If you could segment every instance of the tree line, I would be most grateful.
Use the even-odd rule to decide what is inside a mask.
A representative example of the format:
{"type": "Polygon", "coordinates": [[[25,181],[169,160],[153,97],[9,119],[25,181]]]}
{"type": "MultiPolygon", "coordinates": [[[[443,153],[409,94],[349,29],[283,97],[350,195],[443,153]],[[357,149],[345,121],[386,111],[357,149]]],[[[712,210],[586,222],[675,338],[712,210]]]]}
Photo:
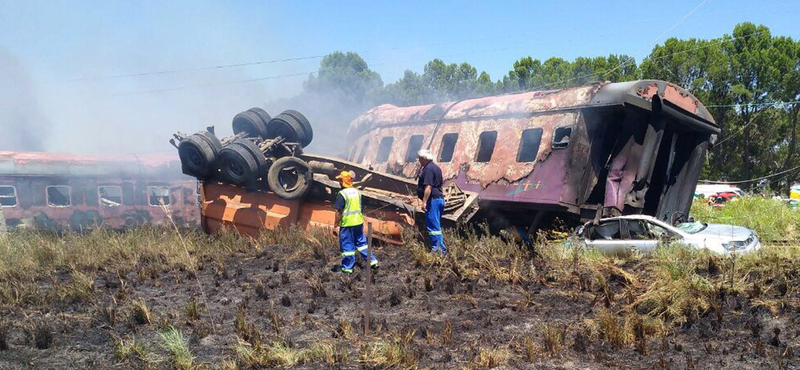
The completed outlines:
{"type": "MultiPolygon", "coordinates": [[[[344,119],[377,105],[386,103],[402,106],[425,104],[522,91],[558,89],[601,81],[619,82],[641,79],[658,79],[673,82],[690,91],[706,105],[723,131],[711,150],[701,178],[718,180],[741,180],[766,176],[800,166],[797,132],[800,94],[800,42],[784,36],[773,36],[768,27],[747,22],[735,26],[732,33],[713,39],[669,39],[658,45],[639,63],[631,56],[625,54],[591,57],[579,57],[570,61],[555,56],[543,61],[528,56],[513,62],[507,74],[495,80],[466,62],[449,64],[440,59],[434,59],[425,64],[421,74],[407,69],[399,80],[387,84],[357,53],[335,52],[323,57],[317,74],[308,77],[299,99],[309,98],[321,104],[348,108],[348,112],[337,115],[344,119]]],[[[773,177],[765,181],[744,184],[745,187],[762,186],[784,189],[798,179],[798,171],[790,171],[786,175],[773,177]]]]}

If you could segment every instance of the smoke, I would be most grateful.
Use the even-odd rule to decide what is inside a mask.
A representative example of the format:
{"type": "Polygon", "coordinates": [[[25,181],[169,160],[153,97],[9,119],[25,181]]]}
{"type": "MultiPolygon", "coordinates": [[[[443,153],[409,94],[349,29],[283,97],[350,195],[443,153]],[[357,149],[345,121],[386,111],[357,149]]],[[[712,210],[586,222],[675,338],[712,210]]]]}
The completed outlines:
{"type": "Polygon", "coordinates": [[[49,135],[51,124],[48,118],[40,109],[32,81],[27,71],[16,57],[4,48],[0,46],[0,150],[23,151],[41,151],[45,149],[45,142],[49,135]]]}
{"type": "Polygon", "coordinates": [[[333,92],[325,91],[310,91],[306,90],[293,97],[276,99],[266,102],[267,111],[274,116],[287,109],[294,109],[304,114],[309,121],[314,131],[314,137],[312,143],[304,150],[310,153],[343,157],[349,148],[349,143],[345,140],[348,126],[351,121],[370,107],[365,104],[358,104],[341,99],[339,95],[333,92]]]}

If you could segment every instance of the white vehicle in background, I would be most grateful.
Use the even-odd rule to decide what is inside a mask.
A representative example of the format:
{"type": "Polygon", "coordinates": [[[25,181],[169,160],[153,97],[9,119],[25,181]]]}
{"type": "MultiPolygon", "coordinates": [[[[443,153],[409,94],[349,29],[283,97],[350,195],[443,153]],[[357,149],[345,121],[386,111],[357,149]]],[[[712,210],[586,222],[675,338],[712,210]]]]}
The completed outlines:
{"type": "Polygon", "coordinates": [[[623,254],[635,250],[646,253],[651,251],[663,242],[680,243],[700,249],[707,249],[720,254],[744,254],[760,249],[760,242],[754,231],[744,227],[720,224],[711,224],[699,222],[689,222],[680,224],[676,227],[652,217],[644,215],[629,215],[602,219],[595,225],[593,221],[588,222],[576,230],[576,235],[583,240],[587,247],[592,247],[604,253],[617,254],[623,254]]]}
{"type": "Polygon", "coordinates": [[[744,196],[744,192],[738,187],[733,185],[719,184],[697,184],[694,194],[695,197],[706,198],[716,195],[720,193],[734,193],[740,197],[744,196]]]}

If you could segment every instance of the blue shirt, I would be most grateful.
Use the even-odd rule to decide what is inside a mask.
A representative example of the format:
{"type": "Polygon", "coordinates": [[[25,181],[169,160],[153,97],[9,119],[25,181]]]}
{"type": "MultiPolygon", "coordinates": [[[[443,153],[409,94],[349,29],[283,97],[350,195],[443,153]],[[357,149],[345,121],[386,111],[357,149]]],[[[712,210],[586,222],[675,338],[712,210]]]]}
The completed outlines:
{"type": "Polygon", "coordinates": [[[345,200],[343,196],[342,196],[341,193],[337,194],[336,199],[333,208],[338,211],[342,211],[345,207],[345,200]]]}
{"type": "Polygon", "coordinates": [[[420,199],[423,199],[424,194],[424,190],[427,185],[431,185],[430,199],[439,198],[443,198],[442,187],[443,182],[441,168],[431,161],[422,168],[419,175],[418,182],[417,194],[420,199]]]}

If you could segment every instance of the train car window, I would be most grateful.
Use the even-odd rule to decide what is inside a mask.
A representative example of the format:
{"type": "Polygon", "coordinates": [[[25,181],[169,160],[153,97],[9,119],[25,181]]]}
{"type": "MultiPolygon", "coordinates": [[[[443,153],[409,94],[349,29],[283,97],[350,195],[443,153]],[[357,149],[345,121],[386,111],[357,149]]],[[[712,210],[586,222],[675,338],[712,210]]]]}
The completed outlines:
{"type": "Polygon", "coordinates": [[[410,137],[406,155],[405,159],[406,163],[410,163],[414,162],[417,158],[418,153],[422,147],[424,136],[422,135],[414,135],[410,137]]]}
{"type": "Polygon", "coordinates": [[[381,139],[378,150],[376,158],[376,163],[382,163],[388,160],[392,145],[393,141],[393,137],[385,137],[381,139]]]}
{"type": "Polygon", "coordinates": [[[570,138],[572,131],[572,127],[556,127],[553,138],[552,147],[554,149],[558,149],[565,148],[569,145],[570,138]]]}
{"type": "Polygon", "coordinates": [[[0,206],[5,207],[13,207],[17,206],[17,195],[15,186],[6,185],[2,185],[0,188],[0,206]]]}
{"type": "Polygon", "coordinates": [[[361,163],[363,162],[368,148],[370,143],[368,142],[370,141],[365,141],[359,153],[357,163],[361,163]]]}
{"type": "Polygon", "coordinates": [[[497,131],[488,131],[480,133],[479,140],[478,152],[476,158],[476,162],[488,162],[491,160],[493,152],[495,147],[497,136],[497,131]]]}
{"type": "Polygon", "coordinates": [[[98,193],[101,206],[108,207],[116,207],[122,205],[123,194],[122,187],[118,186],[98,186],[98,193]]]}
{"type": "Polygon", "coordinates": [[[442,140],[441,149],[439,154],[438,161],[442,163],[450,162],[453,157],[454,151],[458,138],[458,133],[450,133],[443,135],[442,140]]]}
{"type": "Polygon", "coordinates": [[[543,131],[541,128],[525,129],[522,133],[519,146],[517,158],[517,162],[531,162],[535,160],[537,156],[541,141],[543,131]]]}
{"type": "Polygon", "coordinates": [[[150,186],[147,188],[148,192],[149,205],[153,206],[168,205],[170,204],[170,191],[168,187],[164,186],[150,186]]]}
{"type": "Polygon", "coordinates": [[[47,202],[48,206],[53,207],[67,207],[71,206],[71,190],[69,186],[59,185],[54,186],[47,186],[46,189],[47,202]]]}

